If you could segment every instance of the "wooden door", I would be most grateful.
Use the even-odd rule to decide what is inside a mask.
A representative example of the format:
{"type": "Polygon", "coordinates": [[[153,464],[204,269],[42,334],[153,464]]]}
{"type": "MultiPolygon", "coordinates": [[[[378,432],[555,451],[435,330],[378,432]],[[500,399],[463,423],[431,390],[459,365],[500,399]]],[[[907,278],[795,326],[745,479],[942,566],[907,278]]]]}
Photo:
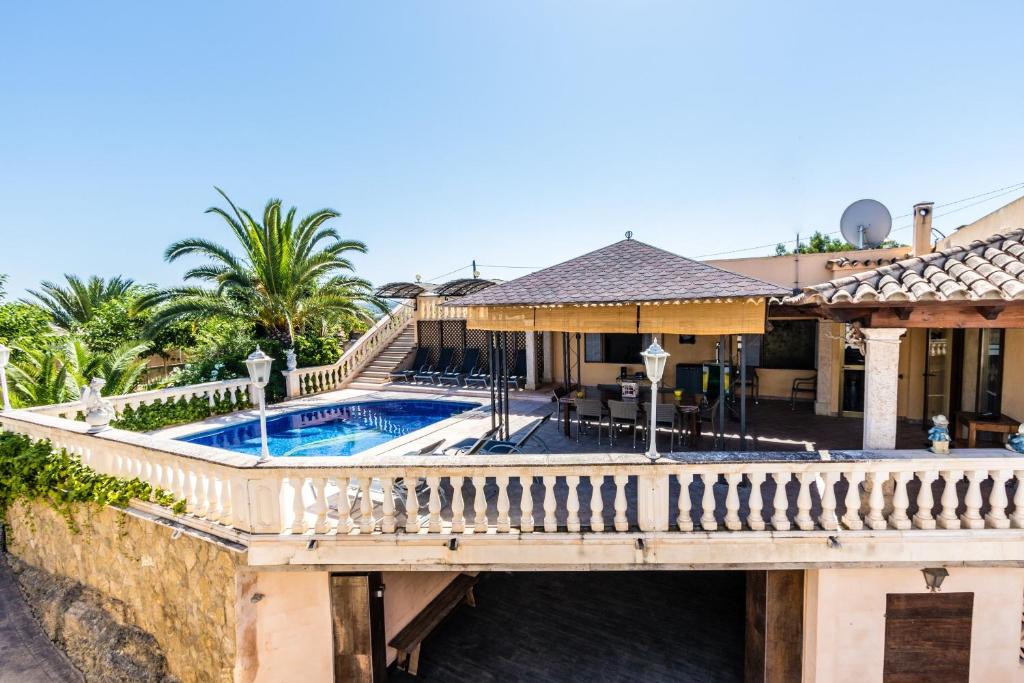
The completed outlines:
{"type": "Polygon", "coordinates": [[[965,683],[969,682],[973,593],[887,594],[883,683],[965,683]]]}
{"type": "Polygon", "coordinates": [[[386,681],[386,652],[383,603],[383,586],[379,572],[365,574],[332,574],[330,580],[330,587],[334,651],[334,680],[338,683],[351,683],[360,682],[373,683],[386,681]]]}

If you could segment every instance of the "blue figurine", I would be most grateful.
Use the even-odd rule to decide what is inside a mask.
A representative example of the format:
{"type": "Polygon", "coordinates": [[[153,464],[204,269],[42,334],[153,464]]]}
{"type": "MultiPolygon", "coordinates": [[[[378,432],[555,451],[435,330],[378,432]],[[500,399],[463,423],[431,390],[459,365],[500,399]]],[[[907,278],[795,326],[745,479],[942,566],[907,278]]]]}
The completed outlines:
{"type": "Polygon", "coordinates": [[[928,433],[928,439],[932,442],[931,451],[937,454],[947,454],[949,450],[950,437],[948,428],[949,422],[946,416],[940,414],[932,417],[933,426],[928,433]]]}
{"type": "Polygon", "coordinates": [[[1024,454],[1024,425],[1021,425],[1018,429],[1017,433],[1009,438],[1006,447],[1009,450],[1019,453],[1024,454]]]}

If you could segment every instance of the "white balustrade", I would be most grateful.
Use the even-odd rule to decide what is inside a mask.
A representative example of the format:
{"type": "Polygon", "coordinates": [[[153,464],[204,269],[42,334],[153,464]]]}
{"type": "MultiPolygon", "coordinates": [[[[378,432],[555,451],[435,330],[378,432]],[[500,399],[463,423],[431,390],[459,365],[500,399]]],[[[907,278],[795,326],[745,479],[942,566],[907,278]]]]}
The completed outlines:
{"type": "Polygon", "coordinates": [[[976,457],[964,451],[951,458],[921,452],[901,457],[819,461],[797,460],[770,461],[769,454],[750,453],[751,459],[693,463],[665,459],[651,464],[632,454],[557,455],[419,456],[389,457],[376,464],[339,458],[339,464],[325,464],[325,458],[279,458],[259,466],[251,456],[114,429],[90,435],[84,423],[26,411],[12,411],[0,415],[2,429],[49,441],[79,457],[85,465],[105,474],[142,480],[187,500],[187,517],[248,533],[293,536],[316,534],[359,535],[532,534],[612,534],[657,528],[647,515],[676,520],[668,533],[728,535],[771,530],[789,535],[851,533],[874,534],[932,532],[960,529],[1019,529],[1024,527],[1024,457],[992,452],[976,457]],[[610,505],[602,495],[602,485],[609,486],[610,505]]]}
{"type": "Polygon", "coordinates": [[[448,300],[441,297],[425,295],[418,298],[416,302],[417,312],[416,316],[418,320],[465,320],[467,317],[467,307],[451,305],[442,305],[448,300]]]}
{"type": "Polygon", "coordinates": [[[404,303],[395,307],[390,313],[386,314],[348,349],[336,363],[322,366],[306,367],[284,372],[287,396],[291,398],[337,390],[345,387],[381,352],[409,325],[414,322],[415,312],[410,303],[404,303]]]}

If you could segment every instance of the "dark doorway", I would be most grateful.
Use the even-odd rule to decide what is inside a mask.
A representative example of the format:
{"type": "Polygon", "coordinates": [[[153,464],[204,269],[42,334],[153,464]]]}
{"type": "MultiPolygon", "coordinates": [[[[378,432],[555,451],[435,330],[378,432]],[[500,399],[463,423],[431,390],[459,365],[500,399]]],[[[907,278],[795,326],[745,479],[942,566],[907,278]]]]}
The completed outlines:
{"type": "MultiPolygon", "coordinates": [[[[615,681],[742,682],[744,677],[745,572],[558,572],[482,573],[476,588],[476,608],[462,607],[425,641],[420,661],[419,679],[441,681],[560,681],[615,681]]],[[[395,671],[390,680],[416,680],[395,671]]]]}

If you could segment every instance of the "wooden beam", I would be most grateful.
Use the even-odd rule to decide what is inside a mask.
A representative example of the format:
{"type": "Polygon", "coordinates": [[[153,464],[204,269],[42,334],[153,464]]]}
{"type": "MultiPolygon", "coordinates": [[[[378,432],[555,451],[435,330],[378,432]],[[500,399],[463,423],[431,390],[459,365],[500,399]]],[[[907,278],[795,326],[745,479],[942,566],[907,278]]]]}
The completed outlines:
{"type": "Polygon", "coordinates": [[[802,664],[804,571],[800,570],[747,571],[746,612],[745,683],[784,683],[801,680],[802,664]]]}
{"type": "Polygon", "coordinates": [[[889,327],[926,328],[1024,328],[1024,305],[1014,303],[1003,306],[998,305],[982,306],[975,305],[958,307],[921,305],[911,308],[908,315],[904,318],[896,308],[880,308],[869,312],[869,326],[883,328],[889,327]]]}

